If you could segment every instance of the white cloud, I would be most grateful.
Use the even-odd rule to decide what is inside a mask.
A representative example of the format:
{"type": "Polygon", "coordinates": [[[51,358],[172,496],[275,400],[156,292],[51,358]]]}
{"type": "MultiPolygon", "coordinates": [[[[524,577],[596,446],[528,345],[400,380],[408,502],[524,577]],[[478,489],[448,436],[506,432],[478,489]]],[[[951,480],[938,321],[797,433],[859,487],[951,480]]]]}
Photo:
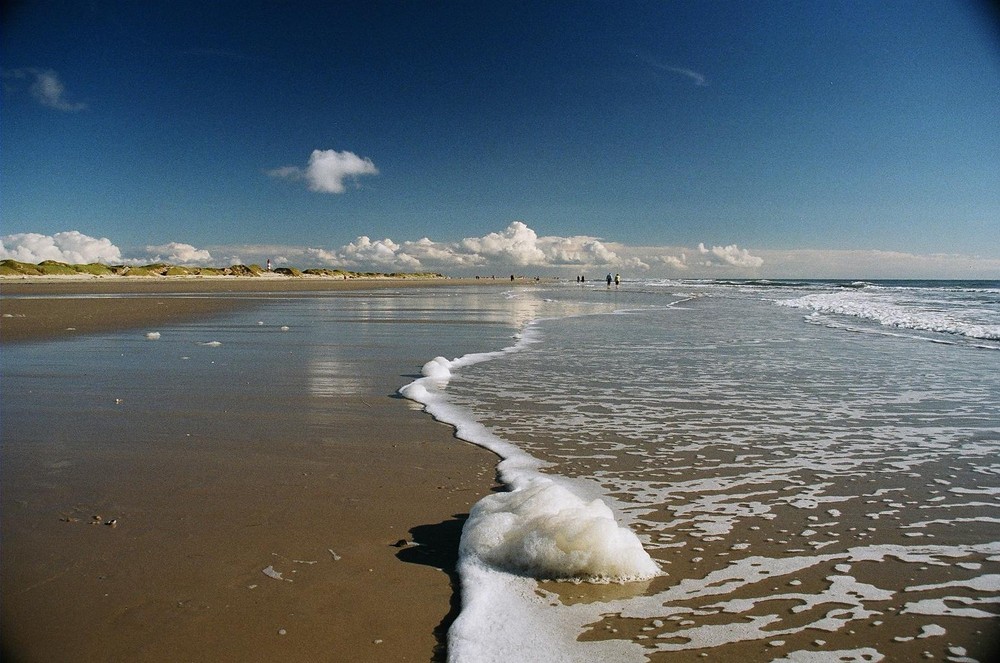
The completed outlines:
{"type": "Polygon", "coordinates": [[[563,266],[610,265],[628,265],[634,268],[647,268],[641,260],[620,257],[600,239],[587,236],[565,237],[538,237],[537,233],[521,221],[510,223],[505,230],[478,237],[465,238],[457,242],[437,242],[425,237],[415,241],[396,242],[391,239],[373,240],[365,235],[335,250],[308,248],[302,254],[303,258],[331,266],[339,266],[355,269],[391,269],[399,271],[441,271],[475,268],[505,270],[520,268],[555,268],[563,266]]]}
{"type": "Polygon", "coordinates": [[[374,241],[365,235],[336,250],[312,248],[306,250],[304,258],[332,266],[339,266],[355,269],[393,269],[399,271],[453,271],[457,269],[483,271],[505,271],[528,268],[551,273],[572,267],[574,273],[582,267],[616,267],[624,269],[646,271],[651,267],[640,255],[622,255],[619,250],[597,238],[588,236],[540,236],[523,222],[515,221],[502,231],[489,233],[483,236],[466,238],[456,242],[436,242],[426,237],[416,241],[395,242],[389,239],[374,241]]]}
{"type": "Polygon", "coordinates": [[[457,248],[470,253],[477,254],[491,261],[498,261],[502,264],[517,266],[545,265],[547,261],[547,256],[538,246],[538,235],[524,223],[519,221],[511,223],[504,231],[498,233],[494,232],[479,238],[467,238],[462,240],[457,248]]]}
{"type": "Polygon", "coordinates": [[[269,257],[274,265],[291,265],[302,268],[328,266],[360,271],[429,271],[455,275],[521,273],[571,276],[617,270],[631,277],[738,278],[830,278],[855,279],[902,278],[940,278],[997,279],[1000,275],[1000,258],[968,255],[940,254],[923,255],[879,250],[777,250],[755,249],[752,253],[735,245],[705,247],[703,243],[693,249],[676,246],[633,246],[589,236],[540,236],[523,222],[516,221],[503,230],[452,242],[439,242],[426,237],[414,241],[374,240],[364,235],[337,249],[280,245],[215,246],[203,249],[179,242],[145,246],[146,256],[123,258],[120,250],[108,239],[91,237],[74,230],[47,235],[35,233],[12,234],[0,237],[0,258],[36,263],[46,260],[75,263],[135,264],[162,261],[178,264],[222,266],[239,263],[264,265],[269,257]]]}
{"type": "Polygon", "coordinates": [[[210,265],[213,259],[209,251],[196,248],[189,244],[174,242],[162,245],[146,246],[145,249],[149,256],[149,262],[164,262],[179,265],[210,265]]]}
{"type": "Polygon", "coordinates": [[[680,67],[666,66],[664,69],[681,75],[690,78],[696,86],[706,86],[708,85],[706,77],[704,75],[692,70],[680,67]]]}
{"type": "Polygon", "coordinates": [[[703,243],[699,243],[697,248],[700,254],[713,256],[725,264],[737,267],[758,268],[764,264],[764,260],[759,257],[751,255],[748,250],[739,248],[736,244],[725,246],[714,246],[709,249],[705,247],[703,243]]]}
{"type": "Polygon", "coordinates": [[[12,259],[22,262],[35,263],[50,260],[72,264],[87,264],[97,262],[109,264],[122,264],[122,257],[119,248],[106,238],[94,238],[73,230],[47,235],[32,233],[24,233],[8,235],[0,237],[0,259],[12,259]]]}
{"type": "Polygon", "coordinates": [[[686,254],[683,253],[678,256],[671,255],[661,256],[657,256],[657,262],[665,266],[674,270],[684,270],[688,269],[686,254]]]}
{"type": "Polygon", "coordinates": [[[378,240],[373,242],[366,236],[361,236],[351,243],[343,247],[335,255],[345,266],[358,267],[372,266],[396,270],[421,270],[421,264],[419,260],[406,253],[401,246],[389,239],[378,240]]]}
{"type": "Polygon", "coordinates": [[[602,242],[596,238],[584,236],[572,237],[549,237],[539,238],[537,243],[545,258],[544,264],[588,265],[593,264],[614,264],[619,262],[619,256],[602,242]]]}
{"type": "Polygon", "coordinates": [[[545,256],[537,264],[515,265],[510,256],[533,255],[530,243],[512,251],[503,241],[516,245],[530,235],[519,227],[457,242],[438,242],[425,237],[415,241],[372,240],[364,236],[338,249],[270,246],[213,247],[213,253],[220,255],[242,255],[247,261],[263,264],[269,256],[274,264],[289,264],[304,268],[319,266],[340,267],[360,271],[431,271],[454,275],[522,272],[571,276],[581,273],[619,271],[630,276],[701,278],[831,278],[854,279],[896,278],[963,278],[1000,279],[1000,258],[944,254],[925,255],[871,250],[846,251],[830,250],[774,250],[756,249],[751,253],[737,247],[634,246],[588,237],[535,236],[534,245],[545,256]],[[493,251],[490,255],[472,250],[481,244],[488,244],[493,251]]]}
{"type": "Polygon", "coordinates": [[[303,169],[295,166],[285,166],[267,171],[268,175],[278,178],[295,180],[306,179],[309,189],[316,192],[340,194],[346,192],[345,179],[356,178],[362,175],[376,175],[380,173],[370,158],[362,158],[350,151],[322,150],[316,149],[311,153],[307,167],[303,169]]]}
{"type": "Polygon", "coordinates": [[[426,237],[414,242],[407,241],[403,243],[403,248],[407,254],[419,260],[421,264],[430,265],[443,269],[451,267],[460,267],[473,266],[485,263],[485,259],[480,255],[473,253],[464,253],[456,251],[453,245],[435,242],[426,237]]]}
{"type": "Polygon", "coordinates": [[[303,172],[300,168],[293,166],[285,166],[267,171],[267,174],[273,177],[289,179],[301,179],[303,176],[303,172]]]}
{"type": "Polygon", "coordinates": [[[66,112],[74,112],[86,109],[87,105],[81,102],[70,102],[66,97],[65,87],[55,71],[36,68],[23,68],[4,72],[4,78],[23,79],[33,79],[28,89],[32,96],[43,106],[66,112]]]}
{"type": "Polygon", "coordinates": [[[662,63],[647,55],[639,53],[635,53],[636,57],[654,69],[680,75],[689,78],[696,86],[703,87],[708,85],[706,76],[696,71],[687,68],[669,65],[662,63]]]}

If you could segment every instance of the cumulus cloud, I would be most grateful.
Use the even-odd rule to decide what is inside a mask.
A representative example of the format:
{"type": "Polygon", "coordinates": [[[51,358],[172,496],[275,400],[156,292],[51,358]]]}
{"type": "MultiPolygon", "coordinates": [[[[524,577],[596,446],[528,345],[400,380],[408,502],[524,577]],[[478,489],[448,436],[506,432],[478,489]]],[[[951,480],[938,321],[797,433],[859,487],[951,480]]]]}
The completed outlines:
{"type": "Polygon", "coordinates": [[[537,244],[544,257],[544,264],[586,265],[591,264],[615,264],[620,260],[617,254],[598,239],[586,236],[566,237],[553,237],[538,238],[537,244]]]}
{"type": "Polygon", "coordinates": [[[161,245],[147,245],[145,249],[149,256],[149,262],[163,262],[180,265],[209,265],[213,259],[209,251],[196,248],[189,244],[173,242],[161,245]]]}
{"type": "Polygon", "coordinates": [[[684,270],[688,269],[687,259],[686,254],[682,253],[678,256],[673,255],[657,256],[657,262],[665,266],[674,270],[684,270]]]}
{"type": "Polygon", "coordinates": [[[309,249],[307,255],[309,259],[318,260],[327,265],[363,269],[367,267],[403,271],[443,271],[472,268],[502,271],[529,268],[551,271],[566,267],[580,268],[591,266],[626,268],[630,270],[647,270],[650,266],[638,255],[623,255],[598,238],[587,236],[540,236],[523,222],[515,221],[502,231],[489,233],[483,236],[466,238],[456,242],[437,242],[425,237],[415,241],[396,242],[390,239],[376,240],[363,236],[337,250],[309,249]]]}
{"type": "Polygon", "coordinates": [[[735,244],[724,246],[714,246],[707,249],[703,243],[699,243],[698,248],[700,254],[713,256],[724,264],[738,267],[757,268],[765,264],[762,258],[751,255],[749,251],[745,249],[741,249],[735,244]]]}
{"type": "Polygon", "coordinates": [[[497,259],[508,264],[516,266],[543,265],[546,261],[546,255],[538,246],[538,235],[524,223],[518,221],[510,224],[507,229],[499,233],[495,232],[479,238],[467,238],[462,240],[457,248],[467,252],[480,255],[488,259],[497,259]]]}
{"type": "Polygon", "coordinates": [[[503,230],[476,237],[468,237],[456,242],[437,242],[425,237],[417,241],[395,242],[389,239],[374,241],[367,237],[361,237],[336,251],[312,252],[312,257],[321,257],[325,262],[350,267],[372,266],[376,268],[421,271],[436,270],[445,271],[463,268],[503,271],[519,269],[530,269],[553,273],[576,271],[587,268],[624,270],[632,273],[656,271],[672,273],[689,272],[695,267],[706,275],[736,276],[742,273],[753,273],[764,264],[764,260],[735,245],[706,247],[700,243],[695,252],[705,258],[691,263],[686,249],[673,247],[632,247],[590,236],[540,236],[524,222],[514,221],[503,230]]]}
{"type": "Polygon", "coordinates": [[[94,238],[76,231],[68,231],[47,235],[32,233],[23,233],[7,235],[0,238],[0,259],[13,259],[21,262],[36,263],[48,260],[73,264],[86,264],[98,262],[109,264],[117,264],[122,262],[121,250],[106,238],[94,238]]]}
{"type": "Polygon", "coordinates": [[[363,175],[377,175],[379,171],[370,158],[362,158],[350,151],[322,150],[316,149],[311,153],[308,164],[305,169],[294,166],[285,166],[267,171],[270,176],[283,179],[306,180],[311,191],[326,193],[340,194],[346,191],[345,179],[354,179],[363,175]]]}
{"type": "Polygon", "coordinates": [[[487,261],[480,255],[473,253],[464,253],[457,250],[450,244],[435,242],[425,237],[413,242],[404,242],[402,247],[406,254],[419,260],[422,264],[442,269],[475,266],[483,264],[487,261]]]}
{"type": "Polygon", "coordinates": [[[357,266],[372,265],[382,268],[393,268],[401,270],[419,270],[422,266],[418,259],[406,253],[401,246],[389,239],[373,241],[368,236],[362,236],[341,248],[336,255],[345,265],[357,267],[357,266]]]}
{"type": "Polygon", "coordinates": [[[210,251],[179,242],[145,246],[146,257],[126,257],[108,238],[94,238],[74,230],[52,234],[24,233],[0,236],[0,258],[36,263],[48,260],[70,263],[132,264],[158,261],[194,265],[264,264],[269,257],[274,265],[292,265],[303,268],[322,266],[341,267],[358,271],[431,271],[454,274],[519,272],[570,276],[590,271],[619,271],[631,276],[702,278],[835,278],[858,279],[897,278],[943,278],[996,279],[1000,271],[1000,257],[951,254],[919,254],[874,250],[754,250],[753,254],[735,245],[706,247],[703,242],[693,249],[677,246],[633,246],[589,236],[540,236],[523,222],[515,221],[501,231],[452,242],[439,242],[426,237],[414,241],[374,240],[364,235],[337,249],[279,245],[213,246],[210,251]]]}
{"type": "Polygon", "coordinates": [[[42,105],[53,109],[68,112],[75,112],[87,109],[87,104],[80,102],[72,102],[67,99],[65,87],[58,75],[55,71],[35,68],[22,68],[4,72],[4,78],[19,80],[30,80],[29,91],[34,98],[42,105]]]}

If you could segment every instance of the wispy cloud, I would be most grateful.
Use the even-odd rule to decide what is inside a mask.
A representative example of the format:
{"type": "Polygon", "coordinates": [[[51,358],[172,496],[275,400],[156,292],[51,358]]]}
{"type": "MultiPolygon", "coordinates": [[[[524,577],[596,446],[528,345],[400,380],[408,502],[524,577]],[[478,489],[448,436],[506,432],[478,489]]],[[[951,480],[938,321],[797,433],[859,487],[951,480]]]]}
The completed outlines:
{"type": "Polygon", "coordinates": [[[638,53],[634,53],[635,57],[650,67],[656,70],[682,76],[691,80],[696,86],[703,87],[708,86],[707,76],[691,69],[662,63],[646,55],[638,53]]]}
{"type": "Polygon", "coordinates": [[[690,78],[694,82],[696,86],[707,86],[708,84],[705,76],[704,75],[692,70],[680,67],[667,66],[662,69],[690,78]]]}
{"type": "Polygon", "coordinates": [[[349,151],[323,150],[315,149],[311,154],[306,168],[294,166],[284,166],[267,171],[268,175],[276,178],[298,180],[303,179],[307,181],[309,189],[316,192],[339,194],[346,192],[345,179],[355,179],[362,175],[377,175],[379,171],[370,158],[363,158],[349,151]]]}
{"type": "Polygon", "coordinates": [[[82,102],[72,102],[68,100],[65,87],[57,73],[53,70],[34,68],[21,68],[3,72],[3,78],[11,80],[20,80],[31,81],[29,85],[29,92],[42,106],[65,112],[76,112],[87,109],[87,104],[82,102]]]}

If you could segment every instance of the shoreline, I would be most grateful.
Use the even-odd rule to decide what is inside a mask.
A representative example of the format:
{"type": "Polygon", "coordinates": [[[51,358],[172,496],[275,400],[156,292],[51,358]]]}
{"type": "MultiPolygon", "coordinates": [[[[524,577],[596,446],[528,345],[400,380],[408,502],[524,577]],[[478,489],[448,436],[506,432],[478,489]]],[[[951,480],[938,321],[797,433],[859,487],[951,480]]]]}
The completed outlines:
{"type": "MultiPolygon", "coordinates": [[[[316,405],[264,387],[241,387],[238,394],[165,412],[151,393],[149,410],[141,408],[142,384],[128,392],[100,391],[98,404],[60,407],[42,392],[21,411],[5,410],[2,454],[3,614],[2,635],[4,660],[56,660],[70,652],[75,660],[312,660],[339,656],[361,661],[443,660],[445,630],[457,613],[456,555],[464,516],[473,503],[496,488],[494,454],[454,438],[454,431],[400,398],[343,397],[324,406],[321,424],[301,421],[316,405]],[[107,430],[105,400],[119,393],[123,395],[107,430]],[[93,525],[116,519],[115,527],[93,525]],[[68,441],[51,446],[52,436],[68,441]],[[121,436],[136,440],[122,446],[121,436]]],[[[4,280],[0,311],[26,317],[0,318],[0,337],[10,350],[45,352],[36,342],[60,338],[63,333],[85,334],[200,320],[266,304],[269,296],[460,284],[476,280],[253,280],[169,278],[150,282],[115,280],[31,283],[15,290],[4,280]]],[[[407,378],[385,375],[382,393],[393,394],[407,378]]]]}

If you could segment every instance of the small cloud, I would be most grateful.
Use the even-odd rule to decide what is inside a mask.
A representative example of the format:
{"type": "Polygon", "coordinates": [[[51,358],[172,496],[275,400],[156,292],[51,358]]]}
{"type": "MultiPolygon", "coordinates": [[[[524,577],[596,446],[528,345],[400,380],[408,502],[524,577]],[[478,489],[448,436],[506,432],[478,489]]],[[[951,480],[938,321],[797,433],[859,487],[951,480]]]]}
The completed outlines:
{"type": "Polygon", "coordinates": [[[36,68],[23,68],[3,72],[3,76],[8,79],[23,80],[32,79],[28,92],[42,105],[57,110],[68,112],[77,112],[87,108],[87,104],[80,102],[70,102],[66,97],[65,87],[55,71],[36,68]]]}
{"type": "Polygon", "coordinates": [[[304,175],[303,171],[300,168],[292,166],[286,166],[267,171],[268,175],[276,178],[297,179],[302,179],[304,175]]]}
{"type": "Polygon", "coordinates": [[[740,249],[736,244],[725,246],[714,246],[709,249],[702,243],[698,243],[698,252],[704,255],[711,255],[718,259],[723,263],[731,266],[756,268],[761,266],[765,263],[762,258],[752,255],[745,249],[740,249]]]}
{"type": "Polygon", "coordinates": [[[0,237],[0,259],[13,259],[21,262],[34,263],[50,260],[72,264],[86,264],[98,262],[109,264],[117,264],[122,262],[121,250],[106,238],[93,238],[74,230],[47,235],[32,233],[20,233],[0,237]]]}
{"type": "Polygon", "coordinates": [[[708,84],[705,76],[695,71],[689,69],[678,67],[667,66],[662,69],[690,78],[694,82],[696,86],[707,86],[708,84]]]}
{"type": "Polygon", "coordinates": [[[149,262],[165,262],[180,265],[209,265],[213,259],[209,251],[196,248],[189,244],[174,242],[161,245],[149,245],[144,248],[150,257],[149,262]]]}
{"type": "Polygon", "coordinates": [[[688,68],[674,66],[661,63],[650,57],[637,53],[634,55],[640,60],[656,70],[677,74],[689,78],[696,86],[703,87],[708,86],[708,84],[706,76],[698,72],[688,68]]]}
{"type": "Polygon", "coordinates": [[[311,153],[308,165],[304,169],[294,166],[285,166],[267,171],[268,175],[276,178],[296,180],[306,179],[310,191],[339,194],[346,192],[345,179],[356,178],[362,175],[376,175],[380,173],[370,158],[362,158],[350,151],[322,150],[316,149],[311,153]]]}

